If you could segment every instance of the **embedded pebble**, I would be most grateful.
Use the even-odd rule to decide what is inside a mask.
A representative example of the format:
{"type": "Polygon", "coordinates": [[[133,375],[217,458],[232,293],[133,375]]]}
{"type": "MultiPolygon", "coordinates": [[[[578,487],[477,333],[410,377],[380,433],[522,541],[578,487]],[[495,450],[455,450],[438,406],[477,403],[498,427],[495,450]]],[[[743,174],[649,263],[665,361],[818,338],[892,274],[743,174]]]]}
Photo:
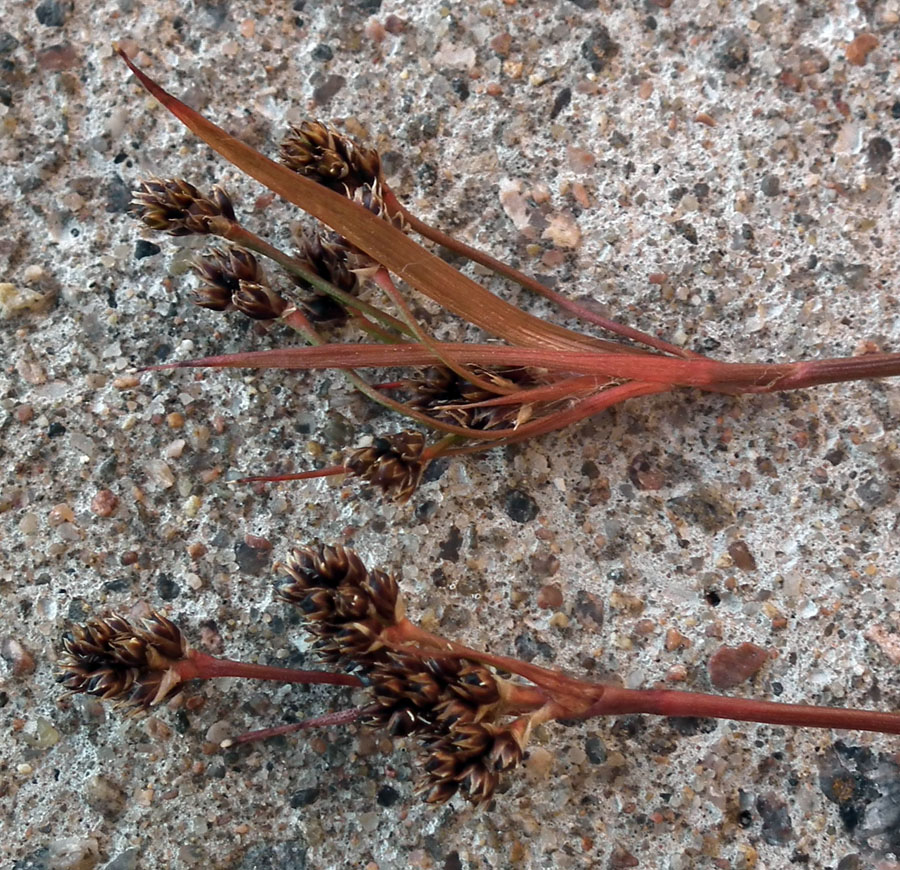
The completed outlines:
{"type": "Polygon", "coordinates": [[[100,517],[106,518],[112,516],[118,508],[119,503],[119,499],[111,490],[103,489],[96,493],[91,502],[91,509],[94,514],[100,517]]]}
{"type": "Polygon", "coordinates": [[[34,749],[45,750],[50,748],[58,743],[60,738],[60,732],[46,717],[38,716],[33,721],[28,723],[22,733],[23,740],[34,749]]]}
{"type": "Polygon", "coordinates": [[[537,605],[542,609],[558,609],[563,604],[563,595],[561,587],[555,583],[543,585],[538,593],[537,600],[537,605]]]}
{"type": "Polygon", "coordinates": [[[848,61],[852,64],[858,66],[864,66],[869,55],[879,44],[877,37],[869,33],[864,33],[857,36],[852,42],[847,45],[845,55],[848,61]]]}
{"type": "Polygon", "coordinates": [[[775,175],[770,173],[763,177],[760,187],[761,191],[765,196],[772,197],[777,196],[781,190],[779,178],[775,175]]]}
{"type": "Polygon", "coordinates": [[[164,461],[160,459],[147,461],[144,466],[144,470],[150,483],[161,489],[167,489],[173,486],[175,482],[175,477],[168,464],[164,461]]]}
{"type": "Polygon", "coordinates": [[[90,870],[95,867],[99,860],[99,842],[94,838],[71,837],[54,840],[49,843],[46,864],[47,870],[90,870]]]}
{"type": "Polygon", "coordinates": [[[56,0],[43,0],[35,9],[35,15],[39,23],[47,27],[60,27],[65,23],[66,15],[66,8],[56,0]]]}
{"type": "Polygon", "coordinates": [[[863,634],[864,638],[876,644],[880,649],[894,665],[900,665],[900,635],[895,631],[891,631],[882,625],[876,624],[869,627],[863,634]]]}
{"type": "Polygon", "coordinates": [[[43,294],[27,288],[19,287],[7,282],[1,282],[0,287],[0,319],[10,319],[24,313],[45,310],[53,300],[53,294],[43,294]]]}
{"type": "Polygon", "coordinates": [[[205,735],[205,739],[209,742],[218,746],[227,738],[233,735],[234,731],[234,726],[226,720],[218,720],[208,728],[205,735]]]}
{"type": "Polygon", "coordinates": [[[164,453],[165,458],[170,459],[176,459],[182,456],[186,443],[186,439],[176,439],[167,446],[164,453]]]}
{"type": "Polygon", "coordinates": [[[735,541],[728,545],[728,551],[736,566],[741,570],[747,572],[755,571],[757,566],[756,561],[745,541],[735,541]]]}
{"type": "Polygon", "coordinates": [[[168,573],[162,573],[157,577],[156,584],[157,593],[163,601],[171,601],[178,597],[180,593],[180,586],[168,573]]]}
{"type": "Polygon", "coordinates": [[[77,51],[73,45],[66,43],[51,46],[36,53],[38,66],[42,69],[48,71],[60,71],[74,68],[79,62],[77,51]]]}
{"type": "Polygon", "coordinates": [[[743,643],[736,647],[721,646],[711,657],[708,664],[708,672],[712,683],[715,688],[722,690],[734,688],[755,675],[765,664],[769,658],[768,652],[763,648],[751,643],[743,643]]]}
{"type": "Polygon", "coordinates": [[[519,489],[512,489],[507,492],[505,499],[505,509],[508,516],[514,521],[520,523],[525,523],[534,520],[537,516],[539,512],[539,507],[532,497],[527,493],[519,489]]]}
{"type": "Polygon", "coordinates": [[[562,248],[577,248],[581,242],[581,232],[573,216],[566,213],[559,213],[549,216],[547,225],[540,238],[549,240],[555,245],[562,248]]]}
{"type": "Polygon", "coordinates": [[[19,521],[18,527],[21,533],[28,536],[36,534],[39,529],[39,519],[36,513],[29,511],[22,515],[19,521]]]}
{"type": "Polygon", "coordinates": [[[619,52],[619,46],[611,37],[609,30],[604,25],[598,25],[591,31],[589,37],[581,44],[581,55],[589,64],[593,72],[601,72],[619,52]]]}
{"type": "Polygon", "coordinates": [[[869,167],[873,172],[880,173],[884,172],[891,159],[893,152],[893,147],[888,139],[878,136],[871,139],[868,143],[866,149],[866,154],[869,167]]]}
{"type": "Polygon", "coordinates": [[[788,843],[794,836],[792,825],[786,802],[773,792],[768,792],[757,799],[756,808],[762,819],[761,833],[765,842],[771,845],[782,846],[788,843]]]}
{"type": "Polygon", "coordinates": [[[34,658],[27,648],[18,640],[12,637],[7,637],[3,642],[0,651],[5,661],[9,664],[13,676],[23,676],[32,673],[35,669],[35,663],[34,658]]]}

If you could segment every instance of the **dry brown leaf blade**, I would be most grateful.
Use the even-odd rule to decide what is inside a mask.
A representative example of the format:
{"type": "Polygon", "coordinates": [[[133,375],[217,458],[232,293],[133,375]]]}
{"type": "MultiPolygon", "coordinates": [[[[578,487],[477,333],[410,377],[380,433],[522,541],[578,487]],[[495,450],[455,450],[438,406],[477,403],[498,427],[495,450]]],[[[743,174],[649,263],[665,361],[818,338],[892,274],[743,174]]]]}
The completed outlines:
{"type": "Polygon", "coordinates": [[[295,173],[232,136],[169,93],[135,65],[122,48],[115,49],[147,91],[187,127],[229,162],[277,194],[331,227],[417,290],[487,332],[520,346],[568,349],[624,349],[613,343],[590,337],[541,320],[502,300],[431,253],[393,226],[352,201],[295,173]]]}

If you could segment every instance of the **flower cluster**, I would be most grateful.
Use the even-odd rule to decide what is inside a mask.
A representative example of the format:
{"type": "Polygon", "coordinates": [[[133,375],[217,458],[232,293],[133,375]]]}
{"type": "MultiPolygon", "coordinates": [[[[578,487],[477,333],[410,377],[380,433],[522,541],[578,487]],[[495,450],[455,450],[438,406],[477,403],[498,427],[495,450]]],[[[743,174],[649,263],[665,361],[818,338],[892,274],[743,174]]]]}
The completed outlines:
{"type": "Polygon", "coordinates": [[[232,200],[222,187],[216,186],[210,196],[203,194],[191,183],[182,179],[164,179],[154,177],[141,182],[139,189],[134,192],[132,202],[136,216],[151,229],[177,236],[218,233],[222,227],[236,220],[232,200]]]}
{"type": "Polygon", "coordinates": [[[525,732],[514,723],[505,725],[495,721],[504,715],[504,690],[507,683],[486,666],[463,658],[435,657],[428,658],[401,652],[390,654],[388,660],[378,663],[369,674],[375,705],[368,713],[367,723],[385,728],[394,736],[416,735],[423,747],[422,767],[423,778],[418,789],[428,803],[443,803],[458,792],[473,803],[481,803],[493,796],[501,772],[513,768],[522,760],[525,732]]]}
{"type": "MultiPolygon", "coordinates": [[[[522,406],[517,404],[501,405],[483,405],[486,401],[496,398],[497,394],[469,381],[445,366],[430,366],[404,381],[404,386],[412,395],[407,403],[411,408],[425,412],[434,419],[474,430],[488,430],[510,426],[522,418],[522,406]]],[[[542,382],[538,372],[527,367],[501,367],[492,369],[472,366],[468,368],[481,381],[504,387],[533,388],[542,382]]]]}
{"type": "Polygon", "coordinates": [[[389,630],[406,622],[396,580],[382,571],[369,571],[355,552],[342,546],[316,545],[296,549],[281,569],[287,580],[278,587],[278,595],[298,608],[305,626],[315,640],[314,649],[325,661],[346,663],[365,675],[374,702],[364,710],[363,720],[374,727],[384,728],[393,736],[415,736],[423,747],[421,791],[429,803],[445,802],[458,791],[475,804],[491,798],[502,773],[521,761],[527,730],[516,724],[504,725],[511,685],[486,666],[462,657],[415,649],[398,648],[389,630]]]}
{"type": "Polygon", "coordinates": [[[315,640],[315,651],[324,661],[349,663],[365,668],[383,659],[388,653],[380,636],[385,628],[395,625],[403,618],[403,606],[395,579],[384,572],[368,570],[354,551],[344,547],[319,545],[296,548],[279,567],[285,579],[277,587],[277,596],[298,608],[307,630],[315,640]]]}
{"type": "Polygon", "coordinates": [[[120,615],[113,615],[74,627],[63,636],[59,681],[69,691],[91,694],[105,700],[113,699],[123,704],[145,709],[181,692],[181,680],[174,675],[173,666],[188,656],[189,648],[178,626],[156,611],[137,624],[120,615]]]}
{"type": "Polygon", "coordinates": [[[429,460],[424,454],[425,438],[422,433],[412,430],[405,430],[400,432],[376,438],[370,446],[355,449],[348,454],[344,464],[352,474],[390,494],[400,503],[406,502],[418,486],[429,460]]]}

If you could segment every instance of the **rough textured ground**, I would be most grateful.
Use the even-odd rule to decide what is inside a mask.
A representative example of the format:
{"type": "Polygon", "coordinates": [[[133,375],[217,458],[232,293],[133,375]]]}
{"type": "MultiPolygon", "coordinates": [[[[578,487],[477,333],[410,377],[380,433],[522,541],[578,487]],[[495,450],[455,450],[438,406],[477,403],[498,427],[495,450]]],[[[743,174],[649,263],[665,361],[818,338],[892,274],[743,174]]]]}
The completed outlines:
{"type": "MultiPolygon", "coordinates": [[[[283,244],[299,214],[273,202],[183,131],[141,92],[111,53],[110,39],[124,39],[152,75],[249,142],[272,154],[286,123],[311,115],[333,120],[381,148],[394,189],[422,216],[643,328],[728,360],[774,360],[900,348],[898,289],[900,74],[899,2],[739,3],[482,2],[198,2],[194,4],[43,0],[6,10],[0,30],[0,271],[2,291],[0,562],[0,866],[24,868],[517,868],[897,867],[900,860],[900,744],[896,738],[639,718],[539,730],[529,762],[487,809],[423,807],[412,794],[416,771],[406,748],[352,728],[226,754],[211,751],[221,736],[340,705],[333,693],[222,683],[197,690],[205,704],[134,721],[79,699],[61,701],[53,679],[57,640],[67,623],[110,608],[166,605],[197,643],[212,621],[228,656],[300,662],[298,626],[271,594],[271,565],[295,539],[349,540],[372,564],[402,571],[411,611],[466,642],[584,673],[709,690],[708,660],[719,647],[753,641],[772,659],[734,693],[827,704],[900,708],[898,384],[866,382],[740,401],[686,392],[644,400],[524,448],[451,463],[404,508],[322,482],[257,490],[227,482],[241,472],[310,465],[397,422],[348,393],[338,376],[161,373],[128,380],[136,365],[291,342],[289,334],[190,307],[185,247],[147,234],[126,216],[130,187],[151,172],[228,185],[252,226],[283,244]]],[[[495,280],[489,286],[550,317],[550,309],[495,280]]]]}

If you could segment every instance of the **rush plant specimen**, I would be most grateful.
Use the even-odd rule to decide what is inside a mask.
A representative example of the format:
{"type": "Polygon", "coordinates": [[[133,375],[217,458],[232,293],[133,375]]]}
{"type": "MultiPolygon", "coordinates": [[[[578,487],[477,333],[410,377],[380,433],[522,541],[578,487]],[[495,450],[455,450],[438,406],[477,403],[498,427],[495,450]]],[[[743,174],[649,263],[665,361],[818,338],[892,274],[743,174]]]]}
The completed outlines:
{"type": "Polygon", "coordinates": [[[412,495],[428,462],[435,457],[475,453],[561,429],[629,399],[690,387],[732,395],[800,389],[827,383],[900,375],[900,353],[871,353],[856,357],[799,362],[752,364],[719,362],[596,314],[512,268],[449,237],[412,216],[384,181],[379,154],[320,122],[305,122],[287,133],[279,164],[233,137],[165,91],[119,52],[143,85],[184,124],[230,162],[331,229],[311,231],[299,240],[294,255],[281,251],[240,223],[229,196],[220,187],[206,194],[181,178],[147,179],[134,196],[138,215],[147,226],[173,235],[212,235],[228,245],[201,256],[195,264],[201,282],[193,297],[197,304],[220,312],[232,308],[252,318],[279,321],[294,329],[308,345],[211,357],[156,367],[335,369],[343,371],[353,386],[375,401],[437,433],[430,443],[420,431],[389,432],[349,454],[341,465],[310,472],[257,479],[276,480],[348,473],[369,481],[401,501],[412,495]],[[614,340],[598,338],[539,319],[494,295],[412,240],[408,233],[416,232],[549,298],[563,310],[615,336],[614,340]],[[395,278],[489,336],[478,343],[438,341],[418,320],[395,278]],[[295,284],[290,293],[275,288],[264,271],[260,258],[276,264],[295,284]],[[359,370],[409,368],[409,377],[385,383],[364,379],[359,370]],[[346,322],[358,330],[356,339],[330,340],[333,324],[346,322]],[[376,294],[360,295],[364,283],[376,294]]]}
{"type": "Polygon", "coordinates": [[[283,575],[276,595],[296,608],[318,656],[325,663],[343,665],[346,672],[296,671],[218,659],[191,648],[178,626],[158,612],[137,623],[114,614],[71,629],[64,637],[59,682],[72,692],[83,692],[143,711],[179,695],[187,681],[229,676],[364,688],[370,697],[362,704],[317,717],[240,736],[226,742],[227,746],[309,728],[341,725],[356,721],[387,730],[393,737],[414,737],[421,749],[419,790],[429,803],[443,803],[458,793],[477,805],[491,799],[503,773],[517,766],[524,757],[533,728],[543,723],[632,713],[719,718],[791,726],[851,729],[900,735],[900,713],[795,705],[663,689],[633,689],[585,680],[513,658],[472,649],[422,629],[408,618],[396,578],[384,572],[367,568],[357,554],[346,547],[315,545],[296,548],[280,567],[283,575]]]}

